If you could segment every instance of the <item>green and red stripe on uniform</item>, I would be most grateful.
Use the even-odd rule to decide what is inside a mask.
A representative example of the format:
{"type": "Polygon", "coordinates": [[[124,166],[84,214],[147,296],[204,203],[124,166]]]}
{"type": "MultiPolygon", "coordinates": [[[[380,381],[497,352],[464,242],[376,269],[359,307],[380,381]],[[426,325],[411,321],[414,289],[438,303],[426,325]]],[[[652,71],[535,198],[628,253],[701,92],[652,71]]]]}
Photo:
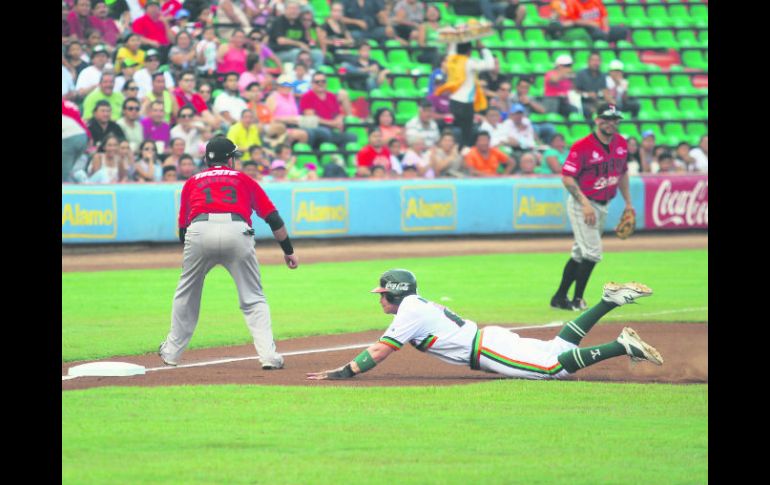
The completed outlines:
{"type": "Polygon", "coordinates": [[[437,336],[432,335],[428,335],[418,346],[416,346],[417,350],[423,351],[424,352],[425,351],[434,345],[437,340],[437,336]]]}
{"type": "Polygon", "coordinates": [[[480,354],[496,362],[515,369],[539,373],[549,375],[554,375],[563,370],[562,364],[558,362],[550,367],[546,367],[515,360],[495,352],[490,349],[481,347],[480,350],[480,354]]]}
{"type": "Polygon", "coordinates": [[[380,342],[386,345],[387,345],[395,350],[400,350],[403,344],[392,338],[384,336],[386,337],[380,337],[379,342],[380,342]]]}

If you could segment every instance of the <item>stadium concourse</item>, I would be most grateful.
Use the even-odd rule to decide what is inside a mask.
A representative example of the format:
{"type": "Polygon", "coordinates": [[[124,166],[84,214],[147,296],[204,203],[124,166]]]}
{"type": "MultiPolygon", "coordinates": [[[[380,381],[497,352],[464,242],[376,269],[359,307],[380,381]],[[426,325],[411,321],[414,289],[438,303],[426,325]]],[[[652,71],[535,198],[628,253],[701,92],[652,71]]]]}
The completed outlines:
{"type": "Polygon", "coordinates": [[[439,41],[439,29],[475,21],[492,23],[493,33],[481,41],[496,59],[495,68],[479,75],[490,109],[475,113],[474,129],[493,132],[491,144],[516,161],[514,175],[551,174],[565,159],[571,144],[592,131],[591,110],[597,100],[615,102],[625,114],[618,131],[629,140],[630,173],[708,172],[708,1],[572,0],[549,2],[530,0],[487,1],[367,0],[363,11],[355,1],[279,0],[264,3],[228,0],[62,0],[63,183],[171,182],[187,179],[200,168],[205,142],[218,133],[226,134],[245,152],[237,167],[260,181],[311,180],[321,177],[387,178],[469,176],[448,108],[448,97],[434,92],[447,78],[444,61],[448,45],[439,41]],[[589,7],[599,9],[606,28],[576,27],[569,16],[589,7]],[[447,163],[460,167],[446,171],[447,163]]]}

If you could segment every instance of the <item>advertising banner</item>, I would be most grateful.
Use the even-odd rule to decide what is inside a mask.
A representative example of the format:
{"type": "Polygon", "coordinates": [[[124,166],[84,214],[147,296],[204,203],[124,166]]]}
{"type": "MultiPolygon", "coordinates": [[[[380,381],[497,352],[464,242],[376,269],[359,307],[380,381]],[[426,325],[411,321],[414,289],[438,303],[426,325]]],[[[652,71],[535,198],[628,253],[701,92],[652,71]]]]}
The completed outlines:
{"type": "Polygon", "coordinates": [[[708,177],[704,175],[677,175],[659,176],[644,176],[645,192],[645,229],[673,229],[708,228],[708,177]]]}

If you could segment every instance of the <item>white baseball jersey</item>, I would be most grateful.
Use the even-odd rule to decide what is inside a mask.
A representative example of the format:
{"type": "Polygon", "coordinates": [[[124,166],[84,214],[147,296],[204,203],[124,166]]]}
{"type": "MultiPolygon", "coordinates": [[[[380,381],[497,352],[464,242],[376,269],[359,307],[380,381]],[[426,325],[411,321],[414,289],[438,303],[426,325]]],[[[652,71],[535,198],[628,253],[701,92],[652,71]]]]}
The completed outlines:
{"type": "Polygon", "coordinates": [[[468,365],[473,344],[478,328],[477,324],[469,320],[464,320],[443,306],[425,299],[418,295],[410,295],[404,298],[391,324],[379,340],[382,343],[398,350],[408,342],[421,351],[432,354],[446,362],[459,365],[468,365]]]}

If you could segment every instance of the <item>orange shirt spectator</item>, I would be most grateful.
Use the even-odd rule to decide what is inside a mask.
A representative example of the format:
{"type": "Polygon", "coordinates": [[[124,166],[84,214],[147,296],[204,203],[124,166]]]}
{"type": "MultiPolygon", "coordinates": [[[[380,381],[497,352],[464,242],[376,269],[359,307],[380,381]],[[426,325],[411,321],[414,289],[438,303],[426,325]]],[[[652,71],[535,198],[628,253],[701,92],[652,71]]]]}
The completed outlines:
{"type": "Polygon", "coordinates": [[[490,147],[490,135],[483,131],[478,133],[475,144],[468,152],[465,156],[465,162],[469,172],[473,175],[488,176],[493,176],[497,175],[500,164],[507,164],[504,174],[510,174],[515,167],[515,162],[507,155],[498,149],[490,147]]]}
{"type": "Polygon", "coordinates": [[[609,31],[609,25],[607,11],[602,0],[566,0],[566,14],[565,16],[567,20],[577,21],[579,20],[591,22],[604,31],[609,31]]]}

